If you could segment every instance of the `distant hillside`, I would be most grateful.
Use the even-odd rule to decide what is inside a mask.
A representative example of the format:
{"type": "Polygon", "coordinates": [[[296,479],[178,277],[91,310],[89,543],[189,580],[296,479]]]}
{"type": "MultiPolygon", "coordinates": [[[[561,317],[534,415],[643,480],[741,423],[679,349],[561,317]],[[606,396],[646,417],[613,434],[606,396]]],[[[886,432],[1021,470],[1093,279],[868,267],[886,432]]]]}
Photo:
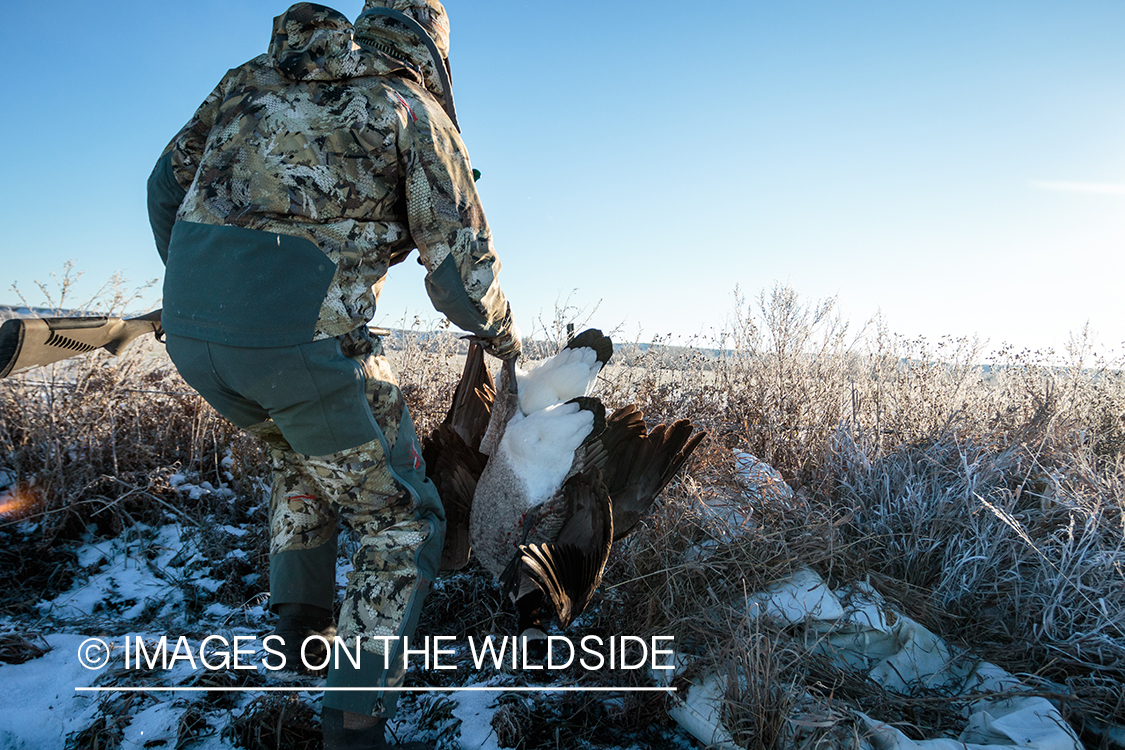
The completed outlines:
{"type": "Polygon", "coordinates": [[[0,305],[0,320],[5,320],[17,317],[41,317],[47,314],[42,308],[29,308],[25,306],[20,306],[0,305]]]}
{"type": "Polygon", "coordinates": [[[80,317],[93,316],[99,313],[89,311],[69,310],[61,310],[56,308],[32,307],[21,305],[0,305],[0,321],[20,317],[58,317],[63,316],[80,317]]]}

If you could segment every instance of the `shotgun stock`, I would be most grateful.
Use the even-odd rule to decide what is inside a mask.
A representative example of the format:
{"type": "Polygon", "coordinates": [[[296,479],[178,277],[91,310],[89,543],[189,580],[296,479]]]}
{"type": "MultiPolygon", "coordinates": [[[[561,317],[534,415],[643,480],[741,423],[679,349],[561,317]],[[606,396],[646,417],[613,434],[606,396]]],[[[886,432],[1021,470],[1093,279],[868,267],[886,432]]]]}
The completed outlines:
{"type": "Polygon", "coordinates": [[[146,333],[153,333],[158,337],[163,334],[160,319],[162,310],[157,310],[135,318],[98,317],[17,318],[6,320],[0,328],[0,378],[28,369],[46,365],[102,348],[117,356],[132,340],[146,333]]]}

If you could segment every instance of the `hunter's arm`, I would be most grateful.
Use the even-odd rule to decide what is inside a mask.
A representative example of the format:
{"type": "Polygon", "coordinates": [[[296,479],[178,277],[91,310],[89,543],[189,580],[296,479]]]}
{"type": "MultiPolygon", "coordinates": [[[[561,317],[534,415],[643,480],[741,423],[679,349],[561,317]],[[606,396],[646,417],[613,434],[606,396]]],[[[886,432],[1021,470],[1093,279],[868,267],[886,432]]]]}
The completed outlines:
{"type": "Polygon", "coordinates": [[[426,289],[434,306],[461,329],[486,339],[501,340],[513,336],[513,326],[507,300],[499,285],[498,275],[501,265],[493,247],[491,234],[474,185],[472,170],[464,144],[444,110],[430,96],[414,95],[404,86],[398,137],[400,163],[404,164],[407,213],[410,230],[427,272],[426,289]]]}
{"type": "Polygon", "coordinates": [[[166,263],[172,229],[179,207],[192,183],[201,160],[208,136],[215,122],[227,82],[227,75],[205,100],[188,123],[180,130],[164,150],[148,179],[147,190],[149,219],[158,251],[162,259],[166,263]]]}

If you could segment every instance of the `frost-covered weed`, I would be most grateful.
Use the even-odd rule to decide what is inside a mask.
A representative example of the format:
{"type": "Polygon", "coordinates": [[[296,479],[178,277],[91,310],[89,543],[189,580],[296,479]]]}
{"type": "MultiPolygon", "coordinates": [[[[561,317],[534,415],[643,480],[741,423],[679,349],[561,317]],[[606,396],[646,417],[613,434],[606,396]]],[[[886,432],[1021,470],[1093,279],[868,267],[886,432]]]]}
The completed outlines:
{"type": "MultiPolygon", "coordinates": [[[[1119,687],[1125,680],[1125,393],[1120,361],[1095,355],[1087,337],[1079,336],[1062,355],[1001,349],[988,356],[974,339],[915,340],[894,335],[879,320],[855,330],[839,318],[831,301],[809,304],[788,287],[777,287],[751,300],[736,295],[733,316],[714,340],[620,342],[594,393],[612,408],[636,402],[650,424],[688,417],[711,435],[635,535],[616,546],[595,605],[576,626],[590,632],[672,633],[687,651],[721,662],[733,673],[757,675],[759,713],[727,712],[746,735],[777,742],[781,709],[797,706],[799,689],[828,685],[833,700],[867,701],[858,683],[820,671],[779,632],[748,629],[736,606],[741,596],[806,564],[834,583],[863,580],[933,631],[1014,672],[1035,673],[1045,693],[1071,695],[1061,706],[1078,725],[1096,719],[1125,722],[1119,687]],[[750,453],[776,467],[797,492],[790,497],[749,496],[737,478],[736,452],[750,453]],[[767,678],[776,673],[786,678],[779,694],[767,678]],[[750,654],[755,642],[773,650],[750,654]]],[[[193,532],[223,587],[216,596],[229,607],[252,595],[264,563],[259,551],[219,567],[235,538],[215,530],[260,518],[267,471],[260,448],[215,415],[178,377],[160,351],[138,350],[117,361],[95,354],[58,368],[0,380],[0,471],[13,483],[7,496],[28,501],[18,516],[0,517],[5,548],[28,561],[47,545],[118,532],[139,522],[215,520],[209,533],[193,532]],[[186,491],[206,485],[234,493],[186,491]]],[[[444,417],[465,347],[454,332],[397,333],[384,340],[422,437],[444,417]]],[[[438,588],[424,617],[430,631],[456,633],[503,627],[502,600],[483,578],[458,591],[438,588]]],[[[529,360],[548,356],[589,323],[590,311],[566,308],[524,349],[529,360]]],[[[67,575],[26,569],[55,595],[71,586],[76,563],[41,555],[73,570],[67,575]]],[[[23,589],[5,612],[16,617],[32,608],[23,589]]],[[[514,708],[505,727],[523,724],[514,708]]]]}

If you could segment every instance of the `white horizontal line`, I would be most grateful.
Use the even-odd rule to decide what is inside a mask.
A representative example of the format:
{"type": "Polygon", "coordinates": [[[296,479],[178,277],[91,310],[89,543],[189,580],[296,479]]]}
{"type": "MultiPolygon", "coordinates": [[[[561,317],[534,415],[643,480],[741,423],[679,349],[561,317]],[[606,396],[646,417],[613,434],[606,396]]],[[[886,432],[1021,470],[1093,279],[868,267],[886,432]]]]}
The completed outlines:
{"type": "Polygon", "coordinates": [[[613,692],[678,692],[676,687],[583,687],[575,686],[553,687],[546,686],[542,687],[523,686],[501,687],[475,686],[449,687],[356,688],[350,687],[257,687],[249,688],[227,687],[183,687],[160,686],[156,687],[75,687],[76,692],[308,692],[360,691],[365,692],[613,692]]]}

